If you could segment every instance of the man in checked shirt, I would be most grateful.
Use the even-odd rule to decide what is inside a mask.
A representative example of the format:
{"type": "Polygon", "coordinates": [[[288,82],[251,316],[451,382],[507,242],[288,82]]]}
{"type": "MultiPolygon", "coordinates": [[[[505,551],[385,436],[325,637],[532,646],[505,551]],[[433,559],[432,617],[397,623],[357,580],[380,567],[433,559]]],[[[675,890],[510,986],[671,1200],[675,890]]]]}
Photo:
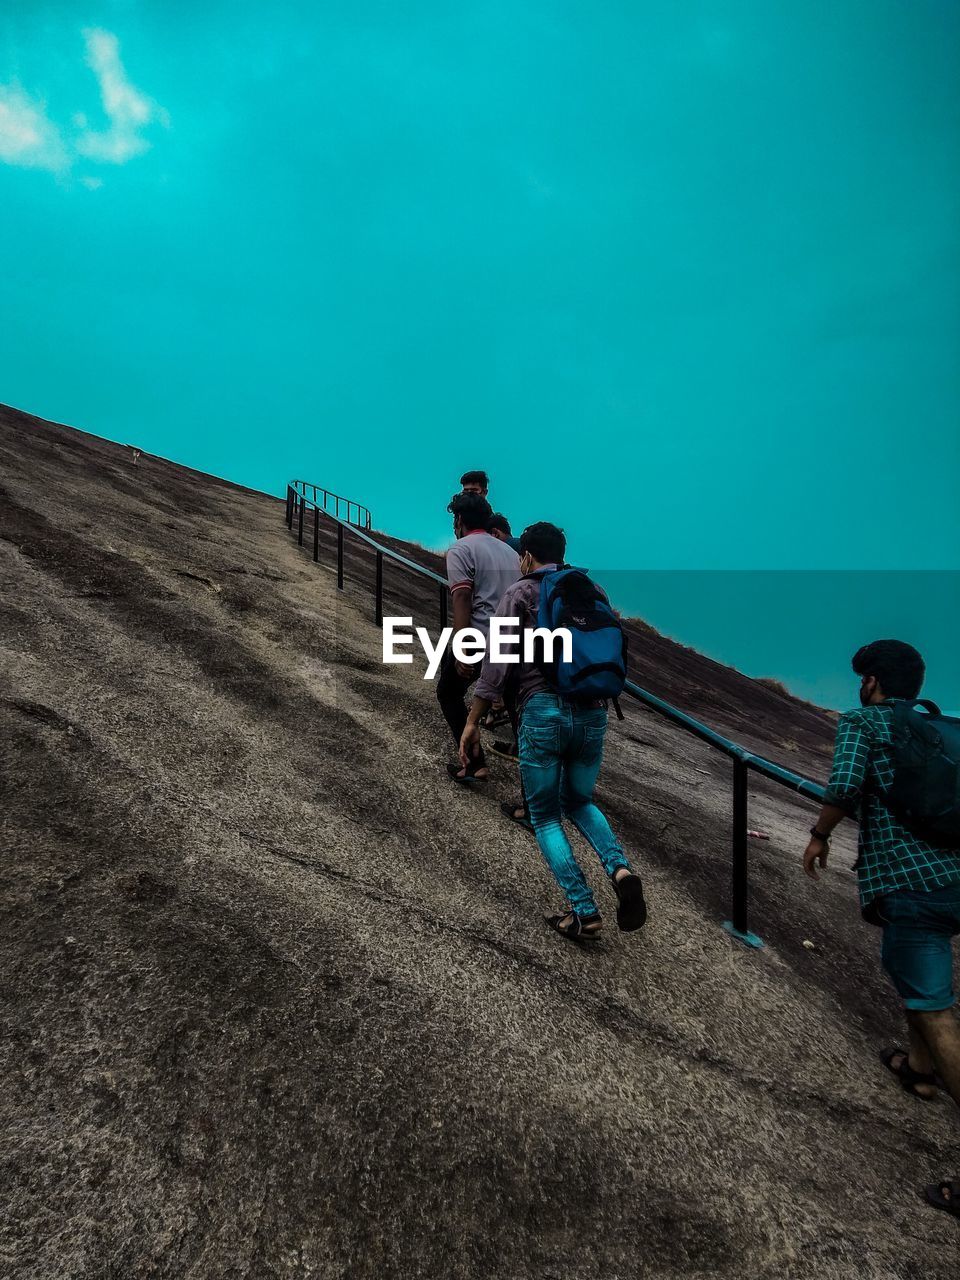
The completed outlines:
{"type": "MultiPolygon", "coordinates": [[[[857,868],[861,908],[864,918],[882,928],[881,961],[903,1001],[908,1029],[908,1047],[885,1050],[880,1058],[909,1094],[925,1102],[935,1099],[940,1081],[960,1107],[960,1026],[954,1014],[952,939],[960,932],[960,850],[937,848],[902,825],[883,802],[894,775],[891,699],[917,699],[926,672],[922,657],[911,645],[895,640],[880,640],[864,646],[853,656],[853,671],[861,677],[860,708],[846,713],[839,718],[832,771],[823,806],[802,859],[805,872],[815,881],[827,863],[830,833],[846,815],[860,819],[857,868]]],[[[960,1177],[925,1188],[926,1199],[934,1206],[960,1217],[960,1177]]]]}

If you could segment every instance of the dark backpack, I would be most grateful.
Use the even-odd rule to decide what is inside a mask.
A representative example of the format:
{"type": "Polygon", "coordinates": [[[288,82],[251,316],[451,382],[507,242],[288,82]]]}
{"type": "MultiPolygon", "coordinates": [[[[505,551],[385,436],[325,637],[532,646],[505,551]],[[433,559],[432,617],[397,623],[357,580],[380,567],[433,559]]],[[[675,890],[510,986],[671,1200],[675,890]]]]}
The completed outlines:
{"type": "Polygon", "coordinates": [[[615,701],[623,690],[626,678],[627,637],[615,612],[585,572],[574,568],[567,567],[551,571],[538,571],[541,581],[540,601],[535,626],[552,630],[562,627],[569,629],[572,640],[571,661],[563,661],[559,645],[554,646],[555,661],[546,662],[542,643],[538,642],[535,650],[537,664],[546,679],[559,695],[574,703],[598,699],[615,701]]]}
{"type": "Polygon", "coordinates": [[[884,803],[908,828],[935,846],[960,850],[960,720],[943,715],[935,704],[927,700],[893,700],[892,742],[895,778],[884,797],[884,803]]]}

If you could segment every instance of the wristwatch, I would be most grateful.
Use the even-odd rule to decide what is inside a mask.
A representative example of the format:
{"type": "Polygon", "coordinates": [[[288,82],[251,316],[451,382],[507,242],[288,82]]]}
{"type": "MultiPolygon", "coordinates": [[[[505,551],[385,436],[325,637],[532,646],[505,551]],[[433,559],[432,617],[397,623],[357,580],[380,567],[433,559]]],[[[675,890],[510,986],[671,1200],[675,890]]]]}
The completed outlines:
{"type": "Polygon", "coordinates": [[[810,828],[810,834],[815,838],[825,843],[829,843],[831,837],[829,834],[825,834],[819,831],[816,826],[810,828]]]}

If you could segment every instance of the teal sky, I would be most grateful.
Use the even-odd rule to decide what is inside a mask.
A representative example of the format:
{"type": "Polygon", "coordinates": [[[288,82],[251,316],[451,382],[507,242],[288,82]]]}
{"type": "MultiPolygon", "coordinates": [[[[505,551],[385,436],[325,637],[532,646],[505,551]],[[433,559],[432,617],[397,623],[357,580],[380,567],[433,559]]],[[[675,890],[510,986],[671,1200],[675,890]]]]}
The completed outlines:
{"type": "MultiPolygon", "coordinates": [[[[448,533],[444,504],[465,466],[486,466],[494,478],[493,499],[517,524],[545,517],[566,525],[577,560],[611,569],[955,569],[960,567],[960,8],[954,0],[743,0],[725,3],[439,3],[135,0],[32,0],[0,9],[0,400],[276,493],[297,474],[366,501],[381,528],[439,546],[448,533]]],[[[959,629],[956,598],[938,611],[916,640],[935,647],[959,629]]],[[[747,629],[737,665],[777,674],[747,629]]],[[[826,655],[813,653],[785,674],[817,685],[826,655]]],[[[656,624],[683,633],[668,606],[656,624]]]]}

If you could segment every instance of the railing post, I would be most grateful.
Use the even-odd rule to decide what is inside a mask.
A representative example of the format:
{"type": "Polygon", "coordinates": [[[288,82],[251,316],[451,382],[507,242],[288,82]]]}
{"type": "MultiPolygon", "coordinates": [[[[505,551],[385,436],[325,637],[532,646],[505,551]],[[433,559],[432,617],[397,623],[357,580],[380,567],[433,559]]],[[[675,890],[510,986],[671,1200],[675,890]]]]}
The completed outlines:
{"type": "Polygon", "coordinates": [[[724,928],[733,936],[747,945],[756,948],[763,947],[762,940],[748,929],[748,839],[747,834],[748,812],[748,766],[742,758],[733,757],[732,831],[732,920],[724,922],[724,928]]]}
{"type": "Polygon", "coordinates": [[[383,621],[383,556],[382,552],[378,551],[376,557],[375,620],[377,625],[382,627],[383,621]]]}
{"type": "Polygon", "coordinates": [[[338,523],[337,528],[337,588],[342,591],[344,582],[344,548],[343,525],[338,523]]]}
{"type": "Polygon", "coordinates": [[[292,528],[293,508],[293,495],[294,491],[292,486],[288,484],[286,495],[286,499],[285,522],[288,528],[292,528]]]}
{"type": "Polygon", "coordinates": [[[446,584],[441,584],[439,588],[439,599],[440,627],[442,631],[447,625],[447,598],[448,594],[446,584]]]}
{"type": "Polygon", "coordinates": [[[304,508],[304,499],[301,494],[298,504],[298,545],[302,546],[303,542],[304,508]]]}
{"type": "Polygon", "coordinates": [[[320,518],[320,511],[319,507],[315,502],[314,509],[313,551],[313,558],[314,562],[319,562],[319,540],[320,518]]]}

